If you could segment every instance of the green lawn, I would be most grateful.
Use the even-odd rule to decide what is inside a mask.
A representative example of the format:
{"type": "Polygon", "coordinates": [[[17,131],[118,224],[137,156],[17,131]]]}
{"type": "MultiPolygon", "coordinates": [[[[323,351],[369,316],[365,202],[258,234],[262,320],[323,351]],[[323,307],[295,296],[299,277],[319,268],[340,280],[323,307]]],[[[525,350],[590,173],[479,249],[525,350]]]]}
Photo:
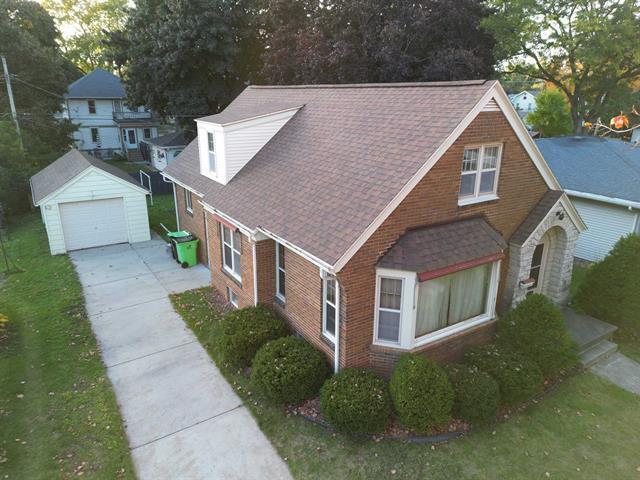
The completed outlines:
{"type": "Polygon", "coordinates": [[[584,373],[571,378],[542,401],[523,412],[493,427],[484,428],[444,445],[432,446],[388,440],[377,442],[367,439],[353,439],[327,431],[299,417],[285,415],[282,409],[268,406],[252,391],[246,377],[221,365],[215,346],[216,328],[221,314],[211,299],[211,289],[203,288],[172,296],[175,306],[252,411],[260,426],[289,465],[295,478],[368,479],[372,478],[443,479],[636,479],[640,478],[640,434],[640,398],[590,374],[584,373]]]}
{"type": "Polygon", "coordinates": [[[165,232],[160,225],[160,223],[164,224],[169,230],[176,230],[176,216],[174,204],[174,199],[172,194],[166,194],[164,195],[154,195],[153,200],[153,205],[152,207],[148,198],[148,207],[150,227],[157,233],[161,235],[165,235],[165,232]]]}
{"type": "MultiPolygon", "coordinates": [[[[617,325],[619,329],[615,332],[613,340],[618,344],[619,349],[622,353],[639,362],[640,362],[640,331],[638,328],[639,323],[637,318],[630,318],[625,321],[621,321],[617,325]]],[[[575,265],[573,270],[571,290],[571,297],[574,297],[585,278],[588,267],[583,267],[575,265]]],[[[572,305],[576,310],[581,311],[576,305],[572,305]]]]}
{"type": "Polygon", "coordinates": [[[69,478],[81,475],[91,478],[134,478],[127,442],[113,392],[85,311],[81,287],[67,256],[50,256],[45,233],[39,215],[30,214],[8,228],[8,254],[24,272],[7,275],[2,273],[5,266],[0,262],[0,312],[10,318],[9,337],[0,343],[0,478],[31,479],[69,478]]]}

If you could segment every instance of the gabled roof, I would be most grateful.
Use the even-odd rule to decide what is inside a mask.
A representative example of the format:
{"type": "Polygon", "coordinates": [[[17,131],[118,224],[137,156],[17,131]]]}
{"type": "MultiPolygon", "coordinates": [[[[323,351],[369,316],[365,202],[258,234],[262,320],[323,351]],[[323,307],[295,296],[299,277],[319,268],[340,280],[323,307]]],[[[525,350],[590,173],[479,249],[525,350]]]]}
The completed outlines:
{"type": "Polygon", "coordinates": [[[214,115],[198,118],[197,121],[225,125],[249,120],[285,111],[299,108],[303,105],[284,99],[278,99],[261,103],[252,103],[248,104],[233,101],[223,112],[214,115]]]}
{"type": "Polygon", "coordinates": [[[68,90],[64,98],[113,99],[123,99],[126,95],[125,90],[119,77],[101,68],[96,68],[95,70],[77,80],[68,86],[68,90]]]}
{"type": "Polygon", "coordinates": [[[200,175],[197,141],[193,140],[162,174],[200,195],[203,203],[249,230],[259,229],[294,246],[337,271],[429,170],[492,97],[504,112],[550,188],[559,188],[556,182],[497,81],[480,81],[391,84],[248,87],[226,108],[232,112],[258,112],[273,109],[273,105],[304,105],[231,181],[223,185],[200,175]]]}
{"type": "Polygon", "coordinates": [[[173,132],[146,140],[145,142],[156,146],[163,147],[175,147],[186,146],[188,142],[184,131],[180,130],[180,131],[173,132]]]}
{"type": "Polygon", "coordinates": [[[523,222],[511,236],[510,241],[511,242],[517,245],[523,245],[538,226],[542,222],[549,212],[557,203],[563,195],[563,192],[558,190],[548,190],[543,196],[536,206],[530,212],[523,222]]]}
{"type": "Polygon", "coordinates": [[[94,167],[129,183],[142,190],[146,190],[134,181],[132,177],[122,170],[103,161],[97,159],[86,153],[76,149],[72,149],[65,154],[31,177],[30,181],[33,199],[33,203],[37,205],[39,202],[58,190],[90,167],[94,167]]]}
{"type": "Polygon", "coordinates": [[[631,143],[615,139],[599,137],[574,136],[537,139],[536,144],[565,190],[574,191],[636,202],[640,202],[640,148],[631,143]]]}

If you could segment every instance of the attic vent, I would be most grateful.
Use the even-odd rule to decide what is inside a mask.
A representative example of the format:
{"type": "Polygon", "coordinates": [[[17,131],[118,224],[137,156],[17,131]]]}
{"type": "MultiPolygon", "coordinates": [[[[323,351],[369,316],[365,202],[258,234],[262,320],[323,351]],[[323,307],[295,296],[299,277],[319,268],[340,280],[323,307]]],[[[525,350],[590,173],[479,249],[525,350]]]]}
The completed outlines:
{"type": "Polygon", "coordinates": [[[483,107],[482,111],[485,112],[493,112],[500,111],[500,108],[495,100],[496,99],[492,99],[483,107]]]}

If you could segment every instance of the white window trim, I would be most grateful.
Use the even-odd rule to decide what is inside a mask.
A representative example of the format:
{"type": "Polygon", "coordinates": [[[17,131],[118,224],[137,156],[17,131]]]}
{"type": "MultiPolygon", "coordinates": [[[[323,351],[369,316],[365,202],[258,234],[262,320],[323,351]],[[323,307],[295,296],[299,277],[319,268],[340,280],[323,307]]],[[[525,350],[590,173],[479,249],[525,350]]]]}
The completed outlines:
{"type": "Polygon", "coordinates": [[[230,304],[237,308],[239,307],[238,302],[237,294],[230,288],[232,287],[227,287],[227,294],[228,300],[230,304]]]}
{"type": "Polygon", "coordinates": [[[233,269],[235,266],[234,261],[234,257],[233,253],[237,253],[241,259],[241,245],[239,246],[240,248],[235,248],[233,230],[221,223],[220,226],[220,236],[222,247],[222,266],[225,271],[239,282],[242,282],[241,276],[236,273],[233,269]],[[226,245],[231,248],[231,257],[230,262],[232,266],[230,269],[226,263],[226,258],[224,246],[226,245]],[[224,228],[228,228],[230,232],[230,244],[225,242],[224,237],[224,228]]]}
{"type": "Polygon", "coordinates": [[[276,282],[276,297],[283,302],[285,302],[286,296],[281,293],[280,274],[281,270],[285,277],[285,285],[286,283],[286,265],[284,269],[280,265],[280,245],[285,249],[287,248],[284,245],[278,242],[275,242],[276,248],[276,257],[275,255],[276,260],[275,264],[276,282]]]}
{"type": "Polygon", "coordinates": [[[207,151],[208,169],[210,173],[215,176],[217,174],[218,166],[216,151],[216,141],[214,132],[206,131],[207,139],[206,137],[207,147],[207,151]],[[213,150],[210,149],[210,143],[214,144],[213,145],[213,150]],[[213,159],[213,169],[211,168],[212,164],[212,157],[213,159]],[[209,141],[211,138],[211,142],[209,141]]]}
{"type": "Polygon", "coordinates": [[[501,260],[492,263],[490,284],[487,295],[487,311],[480,315],[430,333],[418,338],[414,338],[417,310],[416,302],[419,283],[417,273],[387,269],[377,269],[375,294],[374,345],[399,348],[410,350],[430,344],[490,321],[495,318],[495,312],[500,272],[501,260]],[[399,342],[393,342],[378,339],[378,322],[380,283],[381,278],[394,278],[403,280],[399,334],[399,342]]]}
{"type": "Polygon", "coordinates": [[[188,189],[184,189],[185,208],[188,213],[193,213],[192,194],[188,189]]]}
{"type": "Polygon", "coordinates": [[[334,327],[337,331],[339,327],[339,308],[340,302],[338,282],[336,277],[327,274],[323,277],[322,284],[322,332],[323,336],[335,344],[336,340],[336,335],[329,332],[326,328],[326,309],[327,303],[333,306],[335,311],[334,327]],[[329,302],[327,298],[327,281],[332,279],[335,283],[335,303],[329,302]]]}
{"type": "MultiPolygon", "coordinates": [[[[477,165],[475,172],[476,177],[473,194],[462,196],[458,193],[458,205],[463,206],[500,199],[497,194],[503,147],[503,143],[487,143],[489,144],[469,145],[465,146],[463,150],[479,149],[477,165]],[[480,188],[481,175],[483,171],[488,171],[494,169],[482,169],[485,148],[498,147],[498,151],[496,163],[493,191],[480,194],[479,190],[480,188]]],[[[461,166],[460,173],[460,183],[464,174],[469,174],[472,172],[463,172],[461,166]]]]}

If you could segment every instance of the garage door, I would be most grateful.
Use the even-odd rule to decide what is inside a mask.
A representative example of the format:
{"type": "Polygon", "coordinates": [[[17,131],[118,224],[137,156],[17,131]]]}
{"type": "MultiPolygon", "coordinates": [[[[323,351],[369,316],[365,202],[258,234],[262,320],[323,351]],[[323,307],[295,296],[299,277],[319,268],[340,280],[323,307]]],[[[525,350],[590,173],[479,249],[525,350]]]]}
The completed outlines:
{"type": "Polygon", "coordinates": [[[112,199],[65,203],[59,204],[60,214],[66,247],[68,251],[80,249],[127,242],[128,238],[125,216],[124,203],[122,198],[112,199]]]}

